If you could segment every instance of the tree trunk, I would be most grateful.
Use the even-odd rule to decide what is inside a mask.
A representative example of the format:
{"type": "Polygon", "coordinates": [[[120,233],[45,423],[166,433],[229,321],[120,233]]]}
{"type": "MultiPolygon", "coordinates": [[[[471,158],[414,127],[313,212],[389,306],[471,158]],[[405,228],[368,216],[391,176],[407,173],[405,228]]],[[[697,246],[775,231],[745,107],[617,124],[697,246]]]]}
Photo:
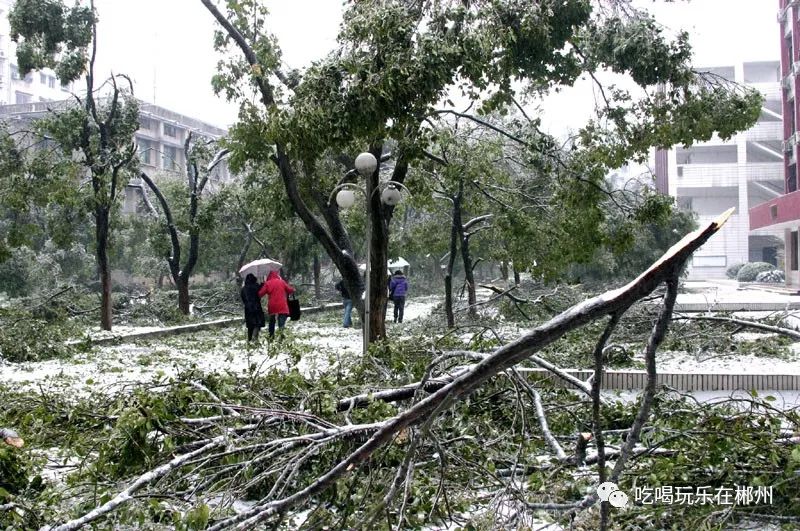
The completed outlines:
{"type": "Polygon", "coordinates": [[[509,273],[508,268],[508,263],[505,261],[501,261],[500,264],[500,268],[501,276],[504,281],[508,280],[509,273]]]}
{"type": "Polygon", "coordinates": [[[190,304],[189,289],[188,282],[184,281],[182,277],[179,276],[177,282],[176,282],[178,290],[178,303],[179,311],[184,315],[190,315],[190,304]]]}
{"type": "Polygon", "coordinates": [[[517,270],[515,266],[513,270],[514,276],[514,281],[515,285],[519,285],[520,283],[520,274],[518,270],[517,270]]]}
{"type": "MultiPolygon", "coordinates": [[[[369,336],[369,342],[386,338],[385,322],[386,306],[388,302],[388,279],[387,275],[388,251],[388,223],[383,211],[379,193],[373,193],[379,183],[379,173],[377,169],[367,180],[368,184],[366,189],[370,202],[369,210],[371,218],[371,230],[369,246],[370,258],[370,293],[366,296],[370,297],[369,336]]],[[[380,160],[380,148],[371,149],[377,160],[380,160]]]]}
{"type": "Polygon", "coordinates": [[[97,247],[96,254],[102,290],[101,295],[101,329],[109,331],[112,329],[112,312],[111,289],[111,280],[108,259],[109,208],[98,205],[95,210],[96,232],[96,239],[97,247]]]}
{"type": "Polygon", "coordinates": [[[321,296],[321,266],[319,256],[316,252],[313,258],[313,278],[315,294],[315,299],[319,300],[321,296]]]}
{"type": "MultiPolygon", "coordinates": [[[[461,223],[461,214],[459,210],[457,222],[459,223],[457,227],[461,243],[461,252],[468,295],[469,313],[474,318],[477,314],[475,306],[476,302],[476,289],[473,270],[473,265],[471,259],[469,245],[469,237],[465,235],[463,226],[461,223]]],[[[454,215],[454,222],[456,221],[454,215]]]]}
{"type": "Polygon", "coordinates": [[[458,194],[452,198],[452,214],[451,227],[450,248],[447,266],[445,272],[445,311],[448,328],[453,328],[455,324],[453,308],[453,297],[452,280],[458,241],[459,237],[459,229],[462,225],[461,220],[461,198],[464,184],[460,183],[458,194]]]}

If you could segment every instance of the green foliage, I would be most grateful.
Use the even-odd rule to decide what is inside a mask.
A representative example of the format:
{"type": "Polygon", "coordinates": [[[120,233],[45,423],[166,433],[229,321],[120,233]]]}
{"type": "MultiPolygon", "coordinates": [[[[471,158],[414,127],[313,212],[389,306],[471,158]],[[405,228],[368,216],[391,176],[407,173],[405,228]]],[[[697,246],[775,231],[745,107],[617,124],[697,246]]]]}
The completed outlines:
{"type": "Polygon", "coordinates": [[[632,280],[653,263],[674,244],[687,234],[696,228],[696,222],[691,212],[674,209],[672,197],[653,193],[646,189],[643,194],[632,196],[623,196],[624,210],[608,207],[604,222],[599,228],[602,235],[603,246],[599,248],[590,260],[570,267],[566,278],[580,282],[592,282],[612,280],[632,280]]]}
{"type": "Polygon", "coordinates": [[[22,76],[33,70],[52,68],[63,83],[74,81],[81,77],[86,71],[87,49],[92,40],[92,28],[97,19],[91,8],[78,5],[69,8],[60,0],[17,0],[8,17],[11,29],[10,35],[12,40],[17,43],[17,63],[22,76]]]}
{"type": "Polygon", "coordinates": [[[731,279],[737,279],[738,273],[745,264],[743,263],[738,263],[730,266],[726,269],[726,276],[731,279]]]}
{"type": "Polygon", "coordinates": [[[751,262],[742,266],[737,273],[736,279],[740,282],[752,282],[756,280],[756,276],[762,272],[774,270],[774,265],[763,262],[751,262]]]}
{"type": "Polygon", "coordinates": [[[23,490],[28,486],[29,480],[29,463],[25,456],[24,451],[13,447],[0,441],[0,504],[7,502],[11,499],[11,495],[16,494],[23,490]]]}
{"type": "Polygon", "coordinates": [[[19,310],[4,308],[0,310],[0,358],[13,362],[41,361],[56,358],[65,358],[71,356],[75,351],[75,347],[64,343],[76,330],[75,324],[67,321],[64,308],[41,306],[32,310],[19,310]]]}

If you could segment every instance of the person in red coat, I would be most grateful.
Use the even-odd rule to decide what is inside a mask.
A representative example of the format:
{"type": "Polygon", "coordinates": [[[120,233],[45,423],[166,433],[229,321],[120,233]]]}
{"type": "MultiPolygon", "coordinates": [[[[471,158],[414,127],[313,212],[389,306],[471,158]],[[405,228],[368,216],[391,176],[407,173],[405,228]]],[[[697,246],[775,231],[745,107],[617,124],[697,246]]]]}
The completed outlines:
{"type": "Polygon", "coordinates": [[[290,312],[287,301],[288,294],[294,293],[296,289],[279,276],[278,271],[271,271],[268,275],[262,289],[268,296],[267,312],[269,315],[269,339],[274,338],[276,319],[279,328],[282,332],[290,312]]]}

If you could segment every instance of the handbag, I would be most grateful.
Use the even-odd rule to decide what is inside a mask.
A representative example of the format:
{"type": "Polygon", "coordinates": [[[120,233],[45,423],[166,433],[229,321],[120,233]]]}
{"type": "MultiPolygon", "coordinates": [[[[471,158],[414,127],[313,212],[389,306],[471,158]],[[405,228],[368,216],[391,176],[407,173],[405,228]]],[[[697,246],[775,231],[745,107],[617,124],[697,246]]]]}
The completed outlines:
{"type": "Polygon", "coordinates": [[[287,295],[287,302],[289,310],[289,316],[292,321],[296,321],[300,319],[301,313],[300,302],[294,293],[287,295]]]}

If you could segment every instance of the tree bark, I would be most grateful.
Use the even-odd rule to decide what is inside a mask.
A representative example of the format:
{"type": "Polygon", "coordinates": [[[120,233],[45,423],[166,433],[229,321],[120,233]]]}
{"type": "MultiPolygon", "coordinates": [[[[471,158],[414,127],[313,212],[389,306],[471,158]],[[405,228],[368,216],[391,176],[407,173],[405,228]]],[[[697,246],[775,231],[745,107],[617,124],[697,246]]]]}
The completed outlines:
{"type": "MultiPolygon", "coordinates": [[[[464,269],[465,279],[465,283],[467,288],[469,309],[468,310],[470,316],[475,317],[477,313],[475,306],[477,301],[476,294],[476,289],[469,244],[469,236],[465,233],[464,226],[460,224],[457,228],[461,244],[461,255],[464,269]]],[[[461,221],[459,215],[459,222],[461,221]]]]}
{"type": "Polygon", "coordinates": [[[453,308],[453,293],[452,286],[453,272],[459,236],[459,228],[461,225],[461,201],[463,189],[463,183],[460,183],[458,192],[455,196],[451,198],[452,202],[451,234],[450,241],[450,248],[444,281],[445,283],[445,311],[448,328],[453,328],[455,324],[453,308]]]}
{"type": "Polygon", "coordinates": [[[96,255],[101,285],[101,329],[109,331],[112,329],[112,311],[111,288],[111,278],[108,259],[108,247],[109,221],[110,213],[108,207],[97,205],[95,211],[96,245],[97,243],[96,255]]]}
{"type": "Polygon", "coordinates": [[[319,300],[321,296],[321,266],[319,256],[316,252],[313,257],[313,278],[315,294],[315,299],[319,300]]]}
{"type": "MultiPolygon", "coordinates": [[[[388,279],[387,275],[388,251],[388,222],[385,215],[380,198],[380,192],[377,188],[379,183],[379,173],[380,165],[368,178],[368,184],[366,190],[368,196],[371,227],[369,246],[370,258],[370,293],[366,296],[370,296],[369,341],[372,342],[386,337],[385,322],[386,307],[388,303],[388,279]]],[[[372,147],[370,151],[378,161],[381,157],[382,147],[378,145],[372,147]]]]}

